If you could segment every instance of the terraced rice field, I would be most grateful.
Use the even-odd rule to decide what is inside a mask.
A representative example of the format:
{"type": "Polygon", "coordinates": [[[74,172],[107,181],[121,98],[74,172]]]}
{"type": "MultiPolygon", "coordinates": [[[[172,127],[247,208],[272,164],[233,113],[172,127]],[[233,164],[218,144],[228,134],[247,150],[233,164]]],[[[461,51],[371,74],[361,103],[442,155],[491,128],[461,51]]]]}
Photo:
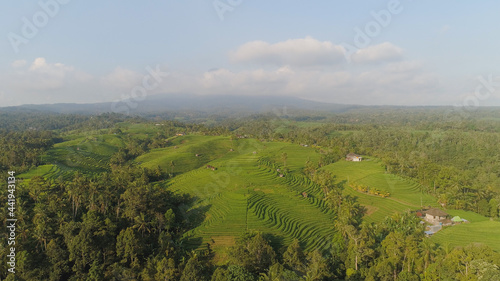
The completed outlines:
{"type": "Polygon", "coordinates": [[[209,162],[219,158],[226,154],[231,149],[233,144],[228,138],[220,137],[188,136],[184,137],[179,137],[171,139],[172,145],[166,148],[155,149],[137,158],[135,161],[148,168],[156,168],[157,166],[171,173],[177,174],[189,171],[201,167],[209,162]],[[172,161],[174,165],[171,165],[172,161]]]}
{"type": "MultiPolygon", "coordinates": [[[[322,189],[300,173],[307,160],[318,161],[320,155],[314,148],[279,142],[262,142],[252,139],[231,140],[227,137],[213,136],[190,135],[169,138],[170,147],[155,149],[137,158],[135,163],[152,169],[158,166],[176,177],[162,183],[165,187],[180,194],[190,194],[194,202],[185,208],[184,219],[191,224],[192,230],[185,234],[185,243],[195,249],[209,246],[219,252],[235,243],[238,236],[247,231],[259,231],[270,235],[272,243],[278,247],[289,243],[296,237],[307,250],[327,249],[334,234],[335,215],[324,205],[322,189]],[[288,172],[283,172],[284,164],[282,153],[287,153],[286,166],[288,172]],[[216,167],[215,171],[206,168],[207,164],[216,167]]],[[[379,160],[369,159],[360,163],[341,161],[322,168],[335,174],[337,181],[346,181],[345,195],[354,196],[368,210],[364,220],[378,223],[396,212],[419,209],[421,205],[437,207],[436,201],[432,196],[422,193],[418,184],[410,180],[386,173],[379,160]],[[389,199],[359,192],[349,187],[349,182],[371,187],[391,193],[389,199]]],[[[47,163],[18,176],[27,180],[35,176],[50,178],[68,178],[76,171],[87,173],[100,173],[109,169],[109,158],[125,144],[119,135],[99,135],[97,136],[77,136],[55,145],[42,159],[47,163]]],[[[472,212],[449,210],[449,214],[467,219],[470,223],[444,229],[431,238],[437,243],[449,243],[453,246],[479,242],[485,243],[500,252],[500,222],[493,221],[472,212]]],[[[140,128],[133,127],[134,133],[141,134],[140,128]]],[[[157,129],[150,126],[148,130],[157,129]]]]}
{"type": "Polygon", "coordinates": [[[495,251],[500,252],[500,222],[485,220],[484,221],[474,222],[446,227],[431,237],[432,241],[441,245],[449,244],[451,246],[466,246],[473,242],[482,243],[488,245],[495,251]]]}
{"type": "MultiPolygon", "coordinates": [[[[217,159],[206,164],[217,167],[216,172],[203,167],[181,174],[168,183],[168,188],[180,193],[187,193],[195,196],[195,202],[185,214],[189,217],[189,213],[198,214],[200,210],[204,212],[202,221],[190,232],[186,234],[186,241],[194,247],[205,247],[208,243],[213,248],[219,248],[231,245],[240,234],[246,231],[257,231],[273,234],[275,244],[288,244],[294,237],[303,242],[307,250],[319,248],[324,249],[328,247],[334,232],[334,217],[325,206],[320,196],[321,192],[318,187],[306,179],[296,174],[289,174],[284,177],[280,177],[274,166],[269,166],[259,160],[265,155],[292,145],[283,143],[257,143],[253,140],[239,140],[241,144],[239,151],[229,152],[217,159]],[[304,199],[301,192],[307,192],[311,195],[304,199]]],[[[290,158],[298,157],[291,148],[288,152],[290,158]]],[[[308,151],[314,153],[313,149],[308,151]]]]}
{"type": "Polygon", "coordinates": [[[42,161],[46,164],[35,168],[23,174],[18,177],[28,180],[34,176],[40,176],[53,179],[61,177],[66,180],[76,171],[87,174],[100,173],[109,170],[109,160],[112,155],[118,151],[119,147],[123,146],[123,141],[118,136],[112,135],[98,135],[94,136],[85,136],[73,137],[69,140],[61,143],[55,144],[53,148],[48,151],[47,154],[42,156],[42,161]]]}
{"type": "Polygon", "coordinates": [[[411,180],[402,178],[396,175],[386,174],[384,169],[380,161],[376,159],[369,159],[361,162],[356,162],[340,161],[324,167],[324,169],[330,171],[336,176],[338,181],[346,181],[345,194],[357,197],[359,202],[366,207],[368,211],[365,219],[370,222],[378,222],[383,220],[386,216],[390,216],[396,212],[419,209],[422,206],[438,206],[436,199],[431,195],[423,193],[418,183],[411,180]],[[351,188],[348,184],[356,184],[366,186],[390,193],[390,197],[384,198],[360,192],[351,188]]]}

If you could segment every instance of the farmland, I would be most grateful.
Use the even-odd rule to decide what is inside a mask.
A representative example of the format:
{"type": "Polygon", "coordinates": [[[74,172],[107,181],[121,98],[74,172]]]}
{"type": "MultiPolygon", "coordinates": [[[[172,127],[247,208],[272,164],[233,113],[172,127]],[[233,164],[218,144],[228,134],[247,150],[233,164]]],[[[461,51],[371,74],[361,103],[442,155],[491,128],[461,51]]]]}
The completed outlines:
{"type": "Polygon", "coordinates": [[[367,208],[368,212],[365,218],[368,222],[381,222],[385,217],[390,216],[396,212],[401,212],[407,210],[414,210],[418,209],[422,206],[431,206],[436,207],[437,203],[435,198],[428,194],[423,193],[417,183],[409,179],[405,179],[398,176],[386,173],[380,161],[374,158],[369,158],[361,162],[355,162],[341,161],[328,165],[322,169],[330,171],[336,176],[338,181],[346,181],[345,195],[346,194],[358,197],[358,201],[367,208]],[[349,185],[361,185],[366,186],[390,193],[390,197],[384,198],[378,196],[367,194],[355,190],[349,185]]]}
{"type": "MultiPolygon", "coordinates": [[[[462,175],[449,167],[440,168],[426,153],[411,153],[410,164],[402,153],[393,154],[382,147],[396,138],[367,128],[363,148],[355,143],[365,135],[365,128],[357,130],[348,126],[327,127],[315,122],[269,122],[274,128],[261,135],[261,126],[267,126],[259,121],[240,127],[231,133],[227,128],[186,125],[175,122],[159,121],[155,123],[117,122],[113,128],[69,131],[57,135],[29,133],[18,138],[31,140],[26,145],[30,163],[37,163],[16,176],[19,181],[19,191],[28,219],[22,218],[23,235],[29,237],[28,243],[23,240],[20,249],[34,249],[35,254],[56,246],[65,253],[66,273],[77,271],[80,276],[87,276],[84,257],[74,253],[90,252],[100,262],[116,268],[134,268],[135,276],[149,275],[150,280],[158,280],[159,268],[178,272],[164,271],[163,279],[172,274],[178,276],[198,259],[198,267],[225,270],[236,264],[253,274],[270,273],[273,266],[295,269],[300,278],[292,277],[285,280],[302,280],[306,274],[302,269],[314,270],[319,263],[337,269],[333,271],[340,281],[350,275],[369,276],[371,264],[385,266],[391,253],[386,250],[390,247],[412,248],[411,255],[423,257],[428,246],[434,249],[434,258],[449,262],[446,252],[459,253],[460,249],[452,247],[482,243],[499,252],[499,222],[495,217],[494,185],[478,190],[475,184],[453,185],[462,175]],[[412,212],[429,206],[440,208],[437,198],[447,204],[446,213],[466,219],[470,222],[445,228],[430,238],[424,236],[424,225],[412,212]],[[344,160],[348,152],[361,153],[364,161],[352,162],[344,160]],[[252,260],[266,254],[269,261],[257,270],[252,260]],[[55,225],[55,231],[43,231],[47,223],[55,225]],[[289,263],[293,256],[301,257],[294,266],[289,263]],[[373,150],[377,138],[381,142],[377,151],[373,150]],[[98,258],[104,248],[106,259],[98,258]],[[138,267],[147,269],[138,273],[138,267]]],[[[411,267],[418,271],[426,267],[425,260],[418,258],[414,264],[403,261],[394,266],[400,269],[411,267]]],[[[410,143],[420,144],[427,131],[414,131],[410,143]]],[[[408,136],[406,131],[401,131],[397,141],[408,136]]],[[[482,176],[477,179],[484,182],[494,178],[482,176]]],[[[475,252],[465,253],[477,261],[475,252]]],[[[57,269],[44,273],[44,280],[57,269]]],[[[481,162],[467,161],[471,167],[481,162]]],[[[433,133],[436,139],[445,134],[433,133]]],[[[432,274],[432,268],[428,267],[425,272],[432,274]]],[[[115,273],[107,270],[108,277],[115,273]]]]}
{"type": "MultiPolygon", "coordinates": [[[[335,216],[325,205],[321,189],[301,173],[307,160],[317,162],[321,156],[316,149],[283,142],[263,142],[252,139],[233,139],[217,136],[187,135],[168,138],[168,147],[153,149],[133,160],[136,165],[151,169],[158,167],[166,173],[176,175],[170,180],[161,181],[162,186],[179,194],[189,194],[195,199],[185,210],[186,219],[192,222],[192,229],[184,234],[185,243],[195,249],[202,249],[208,246],[222,253],[226,247],[233,245],[241,233],[255,231],[272,234],[272,243],[276,246],[289,244],[296,237],[307,250],[328,248],[330,239],[335,233],[335,216]],[[286,163],[287,174],[280,178],[278,169],[284,169],[286,163]],[[216,167],[215,171],[206,168],[206,165],[216,167]],[[309,194],[306,199],[302,192],[309,194]],[[282,154],[287,154],[285,162],[282,154]]],[[[364,221],[378,223],[397,212],[418,209],[422,206],[438,207],[436,198],[423,192],[419,184],[410,179],[387,173],[381,161],[368,155],[363,162],[339,161],[321,168],[332,173],[336,181],[345,183],[344,195],[354,196],[366,210],[364,221]],[[369,187],[390,194],[387,198],[357,191],[351,187],[356,185],[369,187]]],[[[25,173],[20,177],[28,180],[35,175],[49,178],[67,178],[76,171],[93,174],[109,170],[109,157],[124,145],[123,137],[112,135],[72,136],[66,141],[55,145],[43,158],[46,163],[25,173]]],[[[470,241],[484,242],[490,245],[498,245],[498,222],[492,222],[472,212],[456,211],[451,213],[473,218],[470,223],[446,229],[431,238],[438,243],[448,242],[454,245],[463,245],[470,241]],[[471,229],[482,228],[471,235],[471,229]]],[[[131,132],[136,135],[154,132],[155,127],[146,127],[146,131],[141,131],[139,126],[130,126],[131,132]]],[[[126,131],[129,126],[121,127],[126,131]]]]}
{"type": "Polygon", "coordinates": [[[500,251],[500,222],[496,221],[484,221],[480,222],[474,222],[467,224],[461,224],[445,228],[434,235],[431,240],[441,245],[445,245],[448,244],[453,247],[456,246],[462,246],[464,247],[473,242],[486,244],[496,251],[500,251]]]}
{"type": "MultiPolygon", "coordinates": [[[[284,143],[259,143],[254,140],[238,140],[234,145],[235,149],[231,152],[227,146],[226,154],[217,159],[206,163],[218,168],[214,171],[201,167],[178,176],[167,184],[168,188],[181,193],[187,193],[195,195],[196,200],[189,210],[206,210],[205,218],[201,224],[186,235],[193,241],[198,241],[199,246],[214,243],[213,247],[226,246],[236,239],[239,234],[245,231],[257,231],[271,233],[281,238],[274,241],[289,244],[293,238],[298,238],[308,249],[323,248],[327,246],[328,237],[332,236],[334,231],[333,227],[334,217],[313,197],[304,198],[300,193],[307,191],[311,194],[320,195],[319,190],[314,190],[312,184],[297,182],[293,183],[293,173],[281,179],[275,169],[258,162],[262,156],[285,151],[289,154],[290,166],[298,170],[301,166],[301,156],[308,153],[312,155],[316,153],[313,149],[302,148],[284,143]]],[[[196,151],[208,158],[210,153],[196,142],[185,145],[190,147],[183,150],[196,151]]],[[[196,158],[192,152],[186,157],[196,158]]]]}

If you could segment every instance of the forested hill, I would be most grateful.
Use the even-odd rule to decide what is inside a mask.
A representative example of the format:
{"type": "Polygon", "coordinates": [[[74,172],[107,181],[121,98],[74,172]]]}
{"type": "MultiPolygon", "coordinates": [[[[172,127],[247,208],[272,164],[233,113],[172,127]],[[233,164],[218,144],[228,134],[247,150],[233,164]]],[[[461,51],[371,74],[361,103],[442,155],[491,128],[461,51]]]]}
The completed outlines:
{"type": "MultiPolygon", "coordinates": [[[[229,118],[200,114],[192,122],[161,118],[157,115],[139,117],[110,113],[87,115],[16,111],[0,114],[5,121],[0,132],[0,168],[3,190],[7,190],[7,179],[15,175],[17,189],[0,194],[3,203],[14,195],[17,203],[0,209],[0,215],[5,219],[10,211],[16,215],[16,280],[248,280],[500,280],[500,154],[497,147],[500,142],[499,110],[491,108],[463,115],[445,115],[435,108],[377,110],[366,109],[336,114],[265,114],[229,118]],[[431,237],[424,236],[426,224],[416,214],[421,209],[430,207],[464,218],[469,222],[446,227],[431,237]],[[344,159],[351,152],[363,155],[363,162],[349,162],[344,159]]],[[[0,278],[6,278],[7,256],[11,250],[0,246],[1,267],[0,278]]]]}
{"type": "Polygon", "coordinates": [[[132,99],[124,100],[119,100],[112,102],[88,104],[74,104],[68,103],[32,105],[24,105],[7,108],[11,110],[26,109],[47,112],[73,114],[94,114],[110,112],[126,114],[136,114],[145,115],[153,113],[161,113],[166,111],[181,112],[202,112],[208,114],[220,113],[227,114],[249,114],[278,111],[289,110],[302,110],[334,112],[345,112],[362,106],[315,102],[302,99],[290,97],[270,96],[257,97],[241,96],[202,96],[190,94],[172,94],[170,95],[155,95],[146,97],[144,100],[136,100],[132,99]]]}

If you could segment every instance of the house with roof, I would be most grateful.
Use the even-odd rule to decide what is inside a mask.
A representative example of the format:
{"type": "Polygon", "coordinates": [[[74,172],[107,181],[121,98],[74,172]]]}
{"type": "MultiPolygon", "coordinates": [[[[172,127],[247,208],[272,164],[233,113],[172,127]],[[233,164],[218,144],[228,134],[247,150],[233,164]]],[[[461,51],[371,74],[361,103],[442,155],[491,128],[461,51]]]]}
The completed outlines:
{"type": "Polygon", "coordinates": [[[425,211],[425,220],[430,223],[435,224],[437,224],[441,222],[446,220],[448,215],[447,213],[439,209],[435,208],[428,209],[430,210],[425,211]]]}
{"type": "Polygon", "coordinates": [[[351,161],[358,162],[362,161],[362,157],[359,155],[354,153],[350,153],[346,155],[346,161],[351,161]]]}

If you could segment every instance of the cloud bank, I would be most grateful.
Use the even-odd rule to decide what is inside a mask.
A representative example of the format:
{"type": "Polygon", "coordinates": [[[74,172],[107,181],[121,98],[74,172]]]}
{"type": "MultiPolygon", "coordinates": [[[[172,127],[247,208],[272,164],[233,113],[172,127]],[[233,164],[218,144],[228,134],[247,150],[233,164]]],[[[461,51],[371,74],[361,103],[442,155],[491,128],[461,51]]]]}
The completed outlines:
{"type": "MultiPolygon", "coordinates": [[[[443,91],[438,76],[426,70],[424,63],[405,59],[403,49],[389,42],[373,45],[359,50],[352,55],[352,64],[345,60],[343,47],[328,41],[320,41],[310,37],[294,39],[273,43],[258,41],[248,42],[228,53],[228,60],[242,70],[236,71],[226,67],[207,71],[184,72],[170,68],[168,77],[163,77],[158,86],[148,91],[148,95],[163,93],[193,93],[203,95],[269,95],[290,96],[326,102],[373,105],[453,104],[452,96],[443,91]]],[[[31,62],[20,60],[11,63],[9,73],[4,76],[0,90],[0,98],[7,105],[34,103],[87,102],[101,102],[118,100],[130,94],[134,87],[141,85],[148,72],[144,70],[134,70],[118,67],[101,76],[96,76],[62,63],[49,62],[43,58],[38,58],[31,62]],[[9,96],[16,96],[15,102],[5,97],[9,96]]],[[[168,67],[162,64],[161,71],[167,71],[168,67]]]]}

